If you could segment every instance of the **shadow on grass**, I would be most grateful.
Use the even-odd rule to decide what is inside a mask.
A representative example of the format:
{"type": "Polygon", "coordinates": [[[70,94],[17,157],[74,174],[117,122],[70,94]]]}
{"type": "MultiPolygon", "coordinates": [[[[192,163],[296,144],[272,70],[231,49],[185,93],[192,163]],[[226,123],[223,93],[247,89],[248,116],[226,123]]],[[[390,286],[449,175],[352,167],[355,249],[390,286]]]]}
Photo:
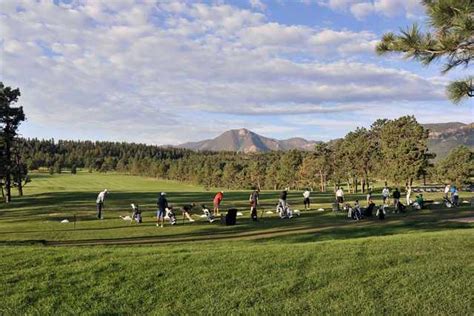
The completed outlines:
{"type": "Polygon", "coordinates": [[[255,240],[257,243],[265,241],[277,241],[284,243],[298,243],[319,242],[331,240],[341,240],[372,237],[387,236],[417,232],[432,232],[463,229],[470,229],[474,228],[474,225],[470,223],[455,222],[441,221],[437,222],[409,221],[402,221],[398,223],[381,223],[367,226],[337,227],[329,229],[323,229],[317,232],[311,233],[304,233],[296,235],[285,236],[284,238],[279,238],[279,237],[255,240]]]}

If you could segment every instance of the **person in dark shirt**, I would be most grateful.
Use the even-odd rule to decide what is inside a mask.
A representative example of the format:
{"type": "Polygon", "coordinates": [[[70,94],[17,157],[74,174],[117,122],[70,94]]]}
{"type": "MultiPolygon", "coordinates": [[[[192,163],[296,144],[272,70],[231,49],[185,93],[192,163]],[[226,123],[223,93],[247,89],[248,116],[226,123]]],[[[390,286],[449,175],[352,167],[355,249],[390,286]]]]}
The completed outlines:
{"type": "Polygon", "coordinates": [[[368,203],[368,207],[364,210],[364,216],[368,217],[372,217],[373,216],[373,212],[375,207],[375,203],[374,203],[371,198],[368,203]]]}
{"type": "Polygon", "coordinates": [[[191,212],[195,205],[195,203],[191,203],[193,204],[188,204],[183,206],[182,208],[183,216],[183,221],[185,217],[186,218],[191,222],[193,222],[195,221],[191,216],[191,212]]]}
{"type": "Polygon", "coordinates": [[[161,221],[161,227],[164,227],[164,218],[166,214],[166,210],[168,207],[168,202],[166,198],[166,193],[162,191],[158,199],[157,204],[158,209],[157,212],[157,222],[156,226],[159,227],[161,221]]]}
{"type": "Polygon", "coordinates": [[[286,203],[288,191],[286,188],[285,190],[281,191],[280,194],[279,202],[282,208],[285,209],[286,207],[286,203]]]}
{"type": "Polygon", "coordinates": [[[393,193],[394,205],[397,210],[398,210],[398,204],[401,196],[400,192],[397,187],[393,193]]]}

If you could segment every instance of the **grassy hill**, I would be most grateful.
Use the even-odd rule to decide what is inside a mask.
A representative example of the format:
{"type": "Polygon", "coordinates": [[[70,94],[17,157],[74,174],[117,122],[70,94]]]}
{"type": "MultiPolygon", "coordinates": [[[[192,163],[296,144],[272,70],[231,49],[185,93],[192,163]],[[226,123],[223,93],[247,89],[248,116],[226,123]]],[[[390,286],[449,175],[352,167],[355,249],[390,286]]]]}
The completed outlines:
{"type": "MultiPolygon", "coordinates": [[[[473,287],[474,237],[473,224],[450,221],[457,218],[474,216],[473,208],[467,205],[454,209],[444,209],[439,205],[433,205],[427,210],[388,215],[384,223],[372,218],[356,222],[348,220],[344,214],[334,214],[330,211],[318,212],[315,208],[328,208],[333,194],[313,194],[314,208],[291,220],[283,220],[268,214],[257,224],[249,220],[247,191],[225,192],[223,209],[236,205],[244,214],[235,226],[229,227],[208,223],[195,214],[196,222],[157,228],[152,219],[157,192],[166,191],[171,202],[177,206],[190,201],[211,203],[214,191],[208,192],[199,187],[126,175],[81,173],[77,175],[63,174],[59,175],[33,174],[33,182],[26,187],[26,196],[9,205],[0,204],[0,248],[2,252],[0,286],[0,315],[30,314],[216,314],[388,314],[469,314],[473,309],[473,293],[465,290],[473,287]],[[140,203],[145,211],[143,225],[131,225],[117,216],[130,214],[129,205],[131,201],[140,203]],[[105,221],[94,220],[96,193],[105,188],[112,192],[106,202],[105,221]],[[78,220],[75,229],[73,223],[61,224],[60,219],[73,219],[75,213],[78,220]]],[[[266,191],[262,193],[262,208],[273,209],[278,192],[266,191]]],[[[290,203],[296,208],[301,208],[301,192],[290,192],[290,203]]],[[[427,198],[440,199],[439,193],[428,193],[427,198]]],[[[348,200],[363,199],[362,195],[348,195],[348,200]]],[[[462,192],[462,201],[473,194],[462,192]]]]}

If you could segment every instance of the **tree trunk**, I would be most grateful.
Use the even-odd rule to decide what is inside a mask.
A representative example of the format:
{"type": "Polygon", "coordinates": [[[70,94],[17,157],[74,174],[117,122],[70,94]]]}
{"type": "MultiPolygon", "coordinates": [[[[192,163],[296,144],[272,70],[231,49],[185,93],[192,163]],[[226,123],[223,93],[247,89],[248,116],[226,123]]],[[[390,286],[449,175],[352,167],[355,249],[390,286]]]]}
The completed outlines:
{"type": "Polygon", "coordinates": [[[358,181],[357,177],[354,177],[354,181],[355,187],[354,185],[355,191],[354,193],[358,193],[358,181]]]}
{"type": "Polygon", "coordinates": [[[11,180],[10,171],[7,169],[5,181],[5,185],[6,195],[5,201],[6,203],[10,203],[11,201],[11,180]]]}
{"type": "Polygon", "coordinates": [[[24,196],[23,195],[23,188],[21,171],[20,164],[21,163],[19,154],[17,152],[15,156],[16,161],[17,169],[18,192],[20,197],[24,196]]]}
{"type": "MultiPolygon", "coordinates": [[[[6,204],[11,202],[11,157],[10,145],[10,141],[7,135],[5,142],[5,160],[7,164],[6,168],[5,183],[6,196],[5,200],[6,204]]],[[[7,129],[8,127],[8,123],[6,128],[7,129]]]]}
{"type": "Polygon", "coordinates": [[[364,177],[362,180],[362,192],[365,193],[366,191],[366,181],[364,177]]]}
{"type": "Polygon", "coordinates": [[[324,192],[324,182],[322,170],[319,170],[320,182],[320,192],[324,192]]]}

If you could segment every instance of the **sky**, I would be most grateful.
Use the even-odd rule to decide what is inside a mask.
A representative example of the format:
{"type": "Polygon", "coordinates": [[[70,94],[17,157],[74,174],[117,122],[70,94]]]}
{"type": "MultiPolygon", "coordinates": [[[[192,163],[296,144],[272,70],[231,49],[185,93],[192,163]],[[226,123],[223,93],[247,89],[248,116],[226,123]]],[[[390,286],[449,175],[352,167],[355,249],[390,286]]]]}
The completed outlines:
{"type": "Polygon", "coordinates": [[[470,100],[461,105],[454,105],[447,101],[444,90],[449,80],[467,74],[467,70],[461,70],[445,75],[440,74],[441,63],[425,67],[396,55],[376,56],[374,46],[385,32],[396,31],[413,23],[426,25],[423,8],[417,0],[261,0],[215,1],[97,0],[69,1],[1,0],[0,5],[0,79],[5,85],[20,88],[22,94],[18,104],[23,106],[27,117],[20,130],[21,136],[42,138],[123,141],[153,144],[175,144],[215,137],[226,130],[246,128],[269,137],[279,138],[302,137],[314,140],[328,140],[342,136],[359,126],[367,127],[378,118],[394,118],[405,115],[414,115],[420,123],[458,122],[471,123],[474,117],[474,103],[470,100]]]}

